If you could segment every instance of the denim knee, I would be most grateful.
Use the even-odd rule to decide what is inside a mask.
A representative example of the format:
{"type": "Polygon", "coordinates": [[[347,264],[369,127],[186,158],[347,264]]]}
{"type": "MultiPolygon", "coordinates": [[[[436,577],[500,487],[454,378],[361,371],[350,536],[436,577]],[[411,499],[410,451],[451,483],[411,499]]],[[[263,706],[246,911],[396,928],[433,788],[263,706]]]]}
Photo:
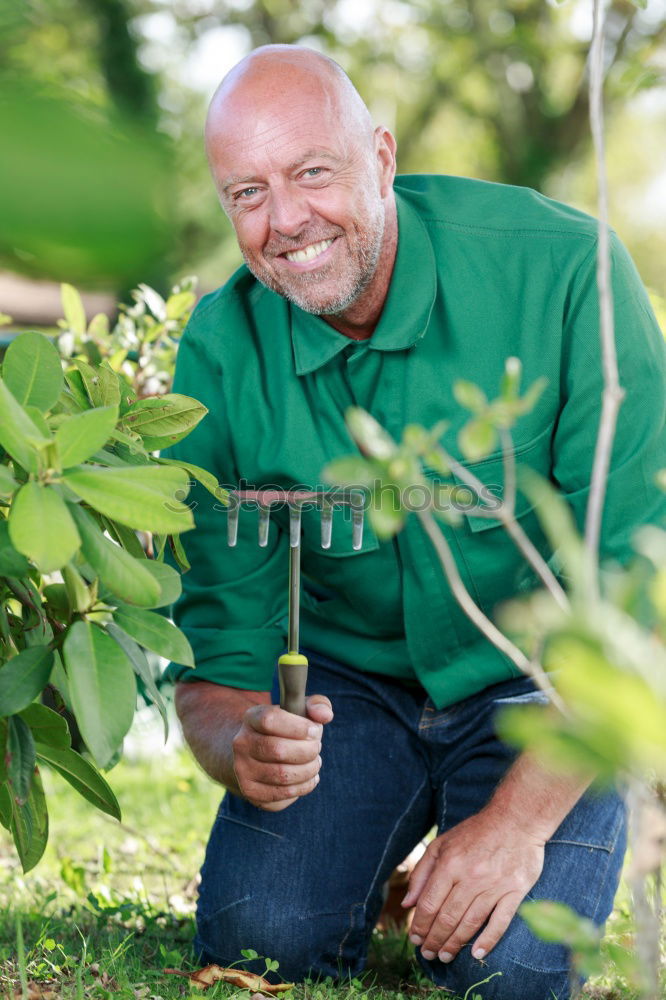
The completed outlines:
{"type": "Polygon", "coordinates": [[[472,986],[480,984],[477,992],[486,1000],[569,1000],[571,993],[571,985],[567,951],[561,946],[544,945],[541,953],[532,953],[533,963],[529,964],[530,958],[521,961],[500,944],[481,961],[472,958],[470,945],[463,948],[453,962],[447,965],[437,961],[427,962],[419,956],[419,962],[436,985],[452,991],[456,995],[465,996],[472,986]]]}
{"type": "MultiPolygon", "coordinates": [[[[257,954],[279,961],[278,978],[296,982],[330,976],[334,979],[357,975],[363,969],[367,943],[367,924],[364,905],[352,906],[349,911],[309,912],[295,908],[285,901],[285,906],[267,906],[267,897],[246,895],[213,914],[198,913],[195,949],[198,956],[204,963],[214,962],[223,966],[240,960],[242,950],[253,949],[257,954]]],[[[261,974],[265,968],[264,962],[243,960],[241,965],[249,971],[261,974]]]]}

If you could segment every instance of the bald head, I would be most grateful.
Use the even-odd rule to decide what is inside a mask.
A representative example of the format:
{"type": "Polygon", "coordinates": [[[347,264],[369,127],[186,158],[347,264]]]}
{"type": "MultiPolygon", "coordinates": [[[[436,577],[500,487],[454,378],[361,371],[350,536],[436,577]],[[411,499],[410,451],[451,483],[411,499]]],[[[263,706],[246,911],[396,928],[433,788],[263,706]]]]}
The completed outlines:
{"type": "Polygon", "coordinates": [[[300,46],[270,45],[255,50],[230,71],[213,96],[206,124],[206,145],[210,168],[224,209],[231,220],[246,264],[258,280],[306,311],[329,316],[348,315],[350,309],[362,311],[364,320],[380,308],[391,272],[395,248],[395,205],[392,184],[395,168],[395,140],[384,127],[374,128],[367,108],[345,73],[332,59],[300,46]]]}
{"type": "Polygon", "coordinates": [[[294,101],[308,97],[331,127],[341,127],[364,145],[372,143],[373,123],[368,109],[346,73],[334,60],[318,52],[300,45],[265,45],[254,50],[229,71],[217,89],[211,101],[206,124],[206,142],[209,155],[211,142],[231,125],[238,114],[255,114],[259,111],[279,113],[293,107],[294,101]]]}

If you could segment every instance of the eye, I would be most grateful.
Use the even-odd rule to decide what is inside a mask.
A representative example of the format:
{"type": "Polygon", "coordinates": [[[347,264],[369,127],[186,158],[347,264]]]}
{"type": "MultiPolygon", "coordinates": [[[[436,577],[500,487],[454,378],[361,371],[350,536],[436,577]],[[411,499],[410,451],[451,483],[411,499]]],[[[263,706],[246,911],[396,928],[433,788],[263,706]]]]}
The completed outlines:
{"type": "Polygon", "coordinates": [[[245,200],[254,196],[257,192],[259,188],[253,187],[249,187],[238,191],[233,194],[233,199],[236,201],[241,199],[245,200]]]}
{"type": "Polygon", "coordinates": [[[323,175],[325,169],[321,167],[311,167],[304,170],[301,176],[307,179],[313,178],[317,178],[323,175]]]}

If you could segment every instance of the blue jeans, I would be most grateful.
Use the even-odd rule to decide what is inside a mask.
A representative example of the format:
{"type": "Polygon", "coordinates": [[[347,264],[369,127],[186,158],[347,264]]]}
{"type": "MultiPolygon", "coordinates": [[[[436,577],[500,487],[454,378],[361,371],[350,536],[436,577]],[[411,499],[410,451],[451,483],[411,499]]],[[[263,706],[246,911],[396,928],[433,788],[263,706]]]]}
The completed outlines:
{"type": "MultiPolygon", "coordinates": [[[[280,975],[287,980],[356,975],[364,968],[369,941],[382,905],[382,887],[394,869],[434,825],[441,834],[482,808],[516,755],[494,734],[493,718],[502,705],[544,699],[526,677],[498,684],[449,708],[437,712],[421,687],[355,671],[311,652],[308,691],[329,696],[336,716],[323,730],[321,781],[315,790],[282,812],[266,812],[229,793],[223,799],[208,842],[198,906],[196,948],[202,960],[226,965],[239,959],[243,948],[280,961],[280,975]]],[[[546,846],[544,870],[528,898],[563,901],[601,926],[612,908],[625,848],[625,809],[617,794],[586,794],[572,810],[546,846]]],[[[569,997],[569,956],[565,947],[538,941],[517,915],[496,948],[481,962],[473,958],[468,944],[449,965],[423,959],[417,948],[418,961],[434,983],[460,994],[495,971],[503,972],[479,989],[485,1000],[564,1000],[569,997]]],[[[264,964],[248,962],[246,968],[259,972],[264,964]]]]}

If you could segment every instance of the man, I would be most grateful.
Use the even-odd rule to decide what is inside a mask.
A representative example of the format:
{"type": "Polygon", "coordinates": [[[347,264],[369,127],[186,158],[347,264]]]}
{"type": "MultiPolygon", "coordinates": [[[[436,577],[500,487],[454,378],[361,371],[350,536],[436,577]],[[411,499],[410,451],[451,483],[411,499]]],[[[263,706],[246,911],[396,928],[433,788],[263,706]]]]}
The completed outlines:
{"type": "MultiPolygon", "coordinates": [[[[386,878],[434,824],[439,830],[413,874],[404,906],[416,906],[411,931],[421,965],[437,984],[461,994],[494,972],[483,997],[535,1000],[569,996],[568,953],[534,938],[516,912],[525,896],[566,901],[601,925],[611,909],[624,851],[624,811],[620,799],[543,771],[526,753],[516,759],[494,734],[494,716],[503,703],[540,700],[531,683],[480,635],[457,607],[416,518],[391,542],[380,544],[368,528],[360,553],[351,551],[348,523],[336,520],[331,550],[319,550],[317,512],[304,513],[302,638],[311,662],[306,720],[279,709],[272,673],[284,641],[287,600],[287,522],[276,513],[266,548],[258,548],[253,515],[241,513],[238,546],[226,549],[226,518],[218,505],[195,493],[197,529],[183,539],[192,566],[174,616],[194,644],[196,672],[172,665],[179,716],[190,747],[205,770],[228,789],[213,828],[202,873],[197,945],[203,959],[228,965],[247,947],[279,960],[283,976],[355,974],[362,969],[386,878]]],[[[516,430],[516,457],[556,481],[582,523],[599,412],[601,386],[595,277],[596,225],[589,217],[526,190],[449,177],[395,177],[395,142],[388,129],[374,126],[360,97],[337,64],[303,47],[269,46],[256,50],[224,79],[212,101],[206,127],[207,153],[222,205],[232,222],[246,264],[223,288],[199,303],[180,347],[175,388],[203,400],[211,413],[176,452],[232,483],[317,486],[325,463],[354,449],[343,419],[347,405],[363,405],[396,435],[407,422],[452,421],[445,441],[452,451],[465,416],[451,398],[454,378],[469,377],[494,394],[507,356],[520,356],[528,381],[545,374],[550,379],[541,403],[516,430]]],[[[664,345],[627,252],[614,243],[613,267],[620,366],[627,396],[613,457],[603,535],[603,556],[627,559],[633,527],[662,516],[652,473],[663,463],[664,345]]],[[[444,528],[466,583],[484,610],[536,584],[498,523],[472,516],[461,529],[444,528]]],[[[534,512],[522,497],[517,515],[537,546],[547,552],[534,512]]],[[[501,456],[495,453],[474,469],[486,483],[502,484],[501,456]]]]}

